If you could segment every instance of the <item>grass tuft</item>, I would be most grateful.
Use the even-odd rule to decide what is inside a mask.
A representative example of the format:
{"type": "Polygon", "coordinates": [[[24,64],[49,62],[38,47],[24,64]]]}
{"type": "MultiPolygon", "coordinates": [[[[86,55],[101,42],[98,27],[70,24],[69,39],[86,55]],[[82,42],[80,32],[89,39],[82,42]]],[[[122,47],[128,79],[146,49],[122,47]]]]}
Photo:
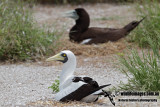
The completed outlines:
{"type": "Polygon", "coordinates": [[[139,44],[139,46],[143,47],[147,47],[149,48],[148,51],[143,50],[141,53],[141,54],[137,51],[132,51],[130,55],[126,58],[124,57],[119,58],[122,65],[123,66],[122,71],[128,78],[128,83],[126,84],[123,83],[119,86],[120,90],[140,91],[160,91],[160,50],[159,52],[160,46],[160,23],[159,25],[160,19],[160,6],[158,2],[158,0],[150,1],[152,0],[146,0],[144,4],[140,5],[137,6],[139,6],[138,10],[140,18],[141,17],[145,17],[146,15],[146,18],[141,25],[143,26],[138,27],[135,32],[135,36],[133,37],[132,38],[133,41],[139,44]]]}
{"type": "Polygon", "coordinates": [[[1,0],[0,5],[0,51],[0,60],[4,60],[3,61],[7,60],[18,61],[33,60],[41,57],[54,51],[54,49],[55,45],[52,45],[54,41],[58,38],[55,36],[55,32],[47,31],[44,30],[44,29],[37,27],[35,21],[33,20],[32,13],[25,7],[25,3],[21,0],[17,0],[16,2],[11,0],[1,0]]]}
{"type": "Polygon", "coordinates": [[[144,18],[142,17],[146,17],[146,19],[142,22],[141,27],[138,27],[134,33],[134,36],[131,37],[131,40],[139,44],[139,46],[146,47],[150,47],[150,42],[149,44],[148,38],[149,38],[153,41],[159,46],[160,46],[160,23],[159,25],[160,19],[160,6],[158,0],[150,1],[152,0],[146,0],[143,4],[139,5],[139,3],[137,7],[138,14],[139,12],[138,16],[144,18]]]}
{"type": "Polygon", "coordinates": [[[153,39],[148,39],[148,43],[149,41],[151,48],[152,46],[152,50],[148,50],[148,52],[146,52],[142,51],[142,54],[140,54],[136,51],[132,51],[130,56],[126,57],[128,58],[122,57],[121,56],[120,61],[122,65],[123,66],[122,71],[128,78],[128,83],[126,84],[123,83],[118,87],[122,90],[139,91],[160,91],[160,59],[159,48],[154,41],[151,40],[153,39]]]}

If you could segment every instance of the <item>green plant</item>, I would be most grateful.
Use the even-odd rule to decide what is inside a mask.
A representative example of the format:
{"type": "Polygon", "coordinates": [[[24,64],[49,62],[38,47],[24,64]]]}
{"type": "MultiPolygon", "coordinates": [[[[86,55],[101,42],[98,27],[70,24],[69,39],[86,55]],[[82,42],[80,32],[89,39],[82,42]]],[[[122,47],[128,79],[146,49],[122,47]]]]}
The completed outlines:
{"type": "Polygon", "coordinates": [[[128,58],[122,57],[121,56],[120,61],[123,67],[122,69],[121,69],[124,74],[128,77],[128,82],[127,84],[121,83],[122,84],[118,87],[122,90],[127,90],[136,91],[134,90],[143,91],[160,91],[160,59],[159,48],[156,44],[156,43],[151,40],[153,39],[148,38],[148,41],[151,47],[152,47],[152,51],[150,50],[147,52],[142,51],[142,52],[141,56],[140,53],[136,51],[132,51],[130,56],[126,57],[128,58]]]}
{"type": "Polygon", "coordinates": [[[52,92],[59,92],[59,80],[56,79],[54,83],[51,85],[53,86],[47,87],[50,88],[54,91],[52,92]]]}
{"type": "Polygon", "coordinates": [[[16,2],[11,0],[1,0],[0,5],[0,52],[0,60],[9,60],[18,61],[33,60],[39,58],[40,58],[45,55],[47,55],[53,52],[55,47],[56,46],[52,44],[57,40],[57,36],[56,38],[55,33],[56,32],[46,31],[44,29],[37,27],[35,22],[33,19],[32,14],[29,10],[25,5],[25,2],[22,2],[22,0],[16,0],[16,2]]]}
{"type": "Polygon", "coordinates": [[[138,16],[142,18],[142,17],[146,17],[144,21],[140,24],[143,25],[138,27],[137,28],[134,33],[133,35],[135,36],[130,36],[132,41],[133,41],[139,44],[139,46],[145,47],[149,47],[150,44],[149,43],[148,38],[152,38],[150,39],[155,42],[159,47],[160,45],[160,23],[159,25],[160,19],[160,10],[159,1],[157,0],[152,0],[154,1],[148,0],[144,0],[146,1],[142,4],[138,4],[137,8],[138,16]]]}
{"type": "Polygon", "coordinates": [[[120,90],[125,90],[136,91],[134,90],[143,91],[160,91],[160,45],[160,23],[159,25],[160,20],[159,15],[160,17],[160,9],[159,5],[158,0],[150,1],[152,0],[146,0],[142,5],[138,5],[139,9],[138,7],[139,16],[143,17],[147,17],[146,18],[141,24],[143,26],[139,26],[134,33],[134,35],[131,39],[138,44],[143,47],[147,47],[149,48],[147,52],[146,49],[143,49],[142,52],[135,51],[135,50],[131,52],[131,55],[128,55],[127,58],[125,56],[121,56],[120,61],[120,62],[122,65],[122,71],[128,78],[128,83],[126,84],[125,85],[122,81],[121,84],[119,87],[120,90]]]}

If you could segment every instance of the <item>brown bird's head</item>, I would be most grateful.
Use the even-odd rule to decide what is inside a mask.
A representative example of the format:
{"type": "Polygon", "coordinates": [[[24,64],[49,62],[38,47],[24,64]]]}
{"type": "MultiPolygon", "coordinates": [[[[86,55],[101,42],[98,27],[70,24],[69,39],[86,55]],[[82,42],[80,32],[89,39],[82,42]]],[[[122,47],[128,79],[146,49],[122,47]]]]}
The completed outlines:
{"type": "Polygon", "coordinates": [[[73,41],[71,40],[78,42],[80,42],[79,34],[80,35],[88,29],[90,23],[90,19],[89,15],[85,9],[83,8],[77,8],[71,11],[66,12],[64,16],[67,17],[74,19],[76,24],[70,29],[69,38],[70,36],[70,41],[73,41]]]}
{"type": "Polygon", "coordinates": [[[145,17],[139,21],[133,21],[129,23],[129,24],[124,27],[124,29],[128,30],[126,31],[128,32],[132,31],[134,28],[138,26],[140,22],[142,22],[145,18],[145,17]]]}
{"type": "Polygon", "coordinates": [[[83,8],[77,8],[71,11],[69,11],[65,13],[65,17],[68,17],[74,19],[76,23],[76,28],[80,28],[81,29],[77,29],[83,31],[87,29],[88,28],[90,23],[90,19],[89,15],[85,9],[83,8]]]}
{"type": "Polygon", "coordinates": [[[89,21],[89,15],[85,9],[83,8],[76,8],[75,10],[79,17],[78,21],[79,20],[81,20],[86,21],[84,20],[89,21]]]}
{"type": "Polygon", "coordinates": [[[87,12],[84,8],[76,8],[76,9],[66,12],[64,16],[67,17],[74,19],[75,21],[80,20],[88,20],[89,18],[89,16],[87,12]]]}

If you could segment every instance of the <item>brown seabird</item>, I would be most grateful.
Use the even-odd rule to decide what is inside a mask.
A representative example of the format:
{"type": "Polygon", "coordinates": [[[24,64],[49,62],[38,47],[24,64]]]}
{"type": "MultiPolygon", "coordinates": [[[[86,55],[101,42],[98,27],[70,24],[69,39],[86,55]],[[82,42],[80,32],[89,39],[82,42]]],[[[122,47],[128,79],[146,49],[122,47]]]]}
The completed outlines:
{"type": "Polygon", "coordinates": [[[74,19],[76,24],[70,29],[69,36],[70,40],[81,44],[93,44],[104,43],[110,41],[116,41],[126,36],[135,28],[139,25],[139,23],[143,21],[144,19],[144,18],[139,21],[133,21],[128,24],[125,26],[121,28],[105,28],[93,27],[89,27],[90,23],[90,19],[89,15],[85,9],[83,8],[75,8],[77,9],[67,12],[66,12],[65,16],[74,19]]]}

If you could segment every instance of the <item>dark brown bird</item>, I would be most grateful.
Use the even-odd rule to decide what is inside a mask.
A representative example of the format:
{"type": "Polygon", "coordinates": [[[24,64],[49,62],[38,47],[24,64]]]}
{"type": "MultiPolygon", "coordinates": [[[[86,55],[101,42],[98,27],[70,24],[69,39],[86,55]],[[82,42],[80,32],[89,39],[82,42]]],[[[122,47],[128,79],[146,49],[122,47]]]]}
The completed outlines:
{"type": "Polygon", "coordinates": [[[69,35],[70,41],[74,41],[78,43],[85,44],[93,44],[104,43],[110,41],[116,41],[128,35],[134,28],[138,26],[140,22],[144,20],[144,17],[142,20],[138,21],[133,21],[128,24],[122,28],[103,28],[93,27],[89,27],[90,23],[90,19],[89,15],[86,11],[85,9],[81,8],[76,8],[75,10],[68,12],[67,12],[65,16],[68,17],[72,18],[74,19],[76,23],[70,30],[69,35]]]}

